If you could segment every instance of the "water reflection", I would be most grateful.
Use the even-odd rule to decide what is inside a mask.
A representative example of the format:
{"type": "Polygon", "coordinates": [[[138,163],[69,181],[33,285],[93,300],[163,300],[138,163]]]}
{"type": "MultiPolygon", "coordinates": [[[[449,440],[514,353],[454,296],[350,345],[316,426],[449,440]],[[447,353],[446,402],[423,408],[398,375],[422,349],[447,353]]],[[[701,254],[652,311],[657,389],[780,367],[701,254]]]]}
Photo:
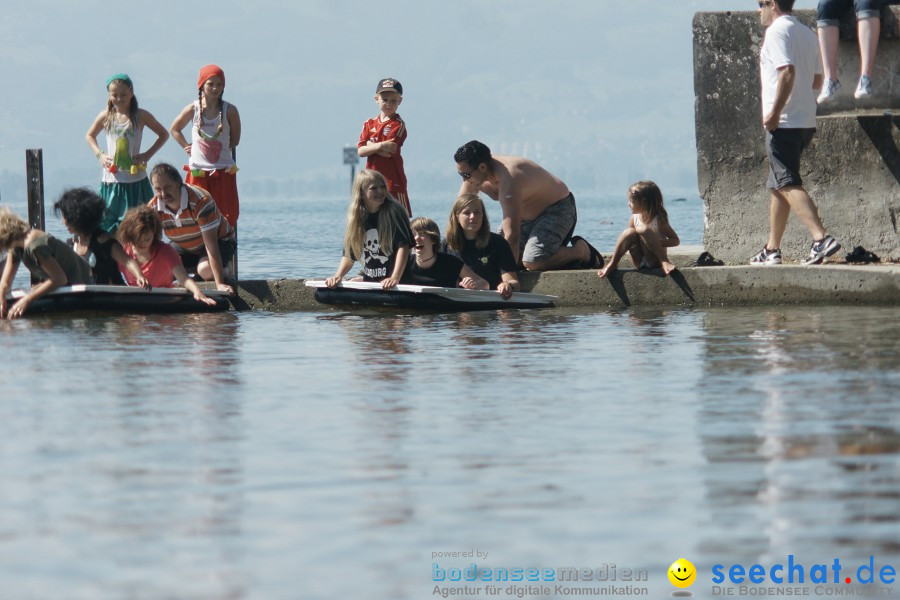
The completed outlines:
{"type": "Polygon", "coordinates": [[[493,552],[486,566],[617,563],[661,572],[683,553],[702,569],[715,562],[834,555],[846,561],[875,554],[885,564],[900,555],[898,523],[899,335],[895,309],[754,309],[483,312],[459,315],[249,314],[184,318],[18,322],[0,336],[0,348],[7,363],[0,407],[0,460],[4,474],[0,511],[0,581],[13,581],[12,595],[43,597],[295,598],[417,598],[429,595],[430,551],[481,548],[493,552]],[[300,571],[317,573],[310,583],[297,583],[300,571]],[[105,377],[109,393],[94,392],[105,377]],[[9,397],[6,384],[23,393],[9,397]]]}
{"type": "Polygon", "coordinates": [[[704,377],[699,389],[701,400],[698,416],[701,446],[710,465],[705,480],[707,499],[716,528],[703,540],[704,550],[712,554],[735,550],[735,535],[720,535],[737,521],[751,526],[742,528],[737,546],[743,556],[778,560],[790,553],[821,552],[830,546],[835,555],[861,557],[877,554],[896,554],[900,546],[900,515],[895,511],[900,494],[898,414],[895,403],[900,394],[900,324],[893,309],[820,308],[710,310],[705,316],[704,377]],[[873,319],[872,311],[882,311],[884,319],[873,319]]]}
{"type": "Polygon", "coordinates": [[[119,597],[202,597],[212,590],[217,598],[245,598],[249,579],[241,566],[243,551],[238,543],[244,529],[244,454],[240,447],[245,437],[239,364],[240,322],[229,314],[214,315],[35,318],[15,323],[12,335],[0,335],[5,361],[14,374],[9,387],[4,380],[0,416],[5,434],[0,437],[0,455],[5,457],[4,511],[0,534],[0,555],[23,589],[35,590],[38,597],[59,597],[62,588],[68,597],[89,597],[102,580],[105,595],[119,597]],[[171,579],[158,576],[162,556],[171,579]],[[41,523],[39,528],[12,527],[13,523],[41,523]],[[35,556],[43,557],[41,568],[35,568],[35,556]],[[168,555],[166,546],[181,549],[168,555]]]}

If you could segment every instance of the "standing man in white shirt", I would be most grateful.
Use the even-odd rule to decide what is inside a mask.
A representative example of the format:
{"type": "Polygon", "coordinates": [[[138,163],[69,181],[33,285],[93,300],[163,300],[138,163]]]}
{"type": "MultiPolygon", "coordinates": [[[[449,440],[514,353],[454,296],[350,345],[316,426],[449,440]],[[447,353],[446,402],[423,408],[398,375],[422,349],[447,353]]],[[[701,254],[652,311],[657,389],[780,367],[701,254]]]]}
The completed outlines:
{"type": "Polygon", "coordinates": [[[781,241],[791,210],[807,226],[814,240],[809,256],[801,262],[805,265],[818,264],[839,250],[841,246],[825,229],[819,217],[817,207],[803,187],[800,175],[800,156],[812,139],[816,125],[816,96],[823,83],[822,66],[816,34],[792,14],[794,0],[759,0],[759,14],[766,31],[760,55],[763,125],[767,132],[767,153],[770,165],[767,186],[770,192],[770,232],[767,245],[749,261],[754,265],[775,265],[782,264],[781,241]]]}

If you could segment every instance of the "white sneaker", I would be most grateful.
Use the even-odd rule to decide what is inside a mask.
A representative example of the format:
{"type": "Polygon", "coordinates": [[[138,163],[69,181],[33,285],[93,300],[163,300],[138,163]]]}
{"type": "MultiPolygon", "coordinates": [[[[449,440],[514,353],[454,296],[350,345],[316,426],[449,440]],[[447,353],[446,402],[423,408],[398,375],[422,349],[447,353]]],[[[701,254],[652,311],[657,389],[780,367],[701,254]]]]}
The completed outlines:
{"type": "Polygon", "coordinates": [[[754,266],[763,266],[778,265],[782,264],[782,255],[780,249],[769,250],[764,245],[764,248],[750,260],[750,264],[754,266]]]}
{"type": "Polygon", "coordinates": [[[858,86],[853,96],[857,99],[869,98],[872,94],[872,85],[871,78],[866,75],[862,75],[859,81],[858,86]]]}
{"type": "Polygon", "coordinates": [[[829,78],[826,78],[822,89],[817,99],[817,104],[822,104],[830,101],[841,88],[840,81],[829,78]]]}
{"type": "Polygon", "coordinates": [[[824,259],[833,255],[841,248],[841,244],[834,239],[831,235],[826,235],[826,237],[819,241],[812,244],[809,256],[801,261],[801,265],[813,265],[822,263],[824,259]]]}

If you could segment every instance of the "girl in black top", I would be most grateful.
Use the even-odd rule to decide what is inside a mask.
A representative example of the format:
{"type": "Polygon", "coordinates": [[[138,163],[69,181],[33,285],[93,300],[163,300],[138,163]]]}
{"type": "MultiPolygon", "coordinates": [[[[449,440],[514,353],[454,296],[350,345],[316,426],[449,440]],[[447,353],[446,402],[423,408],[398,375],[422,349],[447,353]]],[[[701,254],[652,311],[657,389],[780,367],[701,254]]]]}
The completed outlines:
{"type": "Polygon", "coordinates": [[[54,213],[62,217],[63,223],[73,236],[73,245],[75,252],[91,264],[95,283],[99,285],[125,285],[120,270],[120,264],[135,276],[138,285],[146,289],[150,287],[137,262],[126,254],[120,243],[100,226],[105,214],[106,204],[97,194],[86,188],[76,188],[65,191],[54,205],[54,213]]]}
{"type": "Polygon", "coordinates": [[[447,229],[446,245],[448,253],[458,256],[476,273],[487,281],[490,289],[496,289],[506,299],[521,288],[517,276],[516,262],[509,244],[501,235],[491,232],[489,222],[481,198],[476,194],[463,194],[457,198],[452,208],[447,229]]]}

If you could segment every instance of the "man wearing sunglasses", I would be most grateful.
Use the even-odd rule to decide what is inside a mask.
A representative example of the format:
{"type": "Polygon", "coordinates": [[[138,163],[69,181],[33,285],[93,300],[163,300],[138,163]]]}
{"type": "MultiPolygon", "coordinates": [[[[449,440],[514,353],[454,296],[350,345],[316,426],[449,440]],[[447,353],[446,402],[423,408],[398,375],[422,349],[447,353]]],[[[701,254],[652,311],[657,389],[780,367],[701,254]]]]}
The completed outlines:
{"type": "Polygon", "coordinates": [[[766,31],[760,54],[760,67],[762,86],[762,123],[767,132],[766,147],[770,165],[767,187],[770,193],[770,231],[767,245],[749,261],[754,265],[777,265],[782,263],[780,246],[789,215],[793,211],[809,230],[814,240],[809,256],[801,262],[806,265],[820,263],[840,249],[840,244],[827,233],[819,217],[817,207],[803,187],[800,175],[800,155],[813,138],[816,125],[816,96],[823,83],[823,71],[816,34],[791,14],[795,0],[760,0],[758,4],[761,22],[766,31]]]}
{"type": "Polygon", "coordinates": [[[603,266],[603,259],[599,252],[584,239],[573,235],[577,217],[574,197],[564,182],[529,159],[512,156],[492,156],[488,146],[474,139],[460,147],[454,155],[458,172],[463,180],[459,195],[483,192],[500,203],[503,215],[500,231],[509,244],[518,264],[529,270],[542,271],[575,267],[596,269],[603,266]]]}

